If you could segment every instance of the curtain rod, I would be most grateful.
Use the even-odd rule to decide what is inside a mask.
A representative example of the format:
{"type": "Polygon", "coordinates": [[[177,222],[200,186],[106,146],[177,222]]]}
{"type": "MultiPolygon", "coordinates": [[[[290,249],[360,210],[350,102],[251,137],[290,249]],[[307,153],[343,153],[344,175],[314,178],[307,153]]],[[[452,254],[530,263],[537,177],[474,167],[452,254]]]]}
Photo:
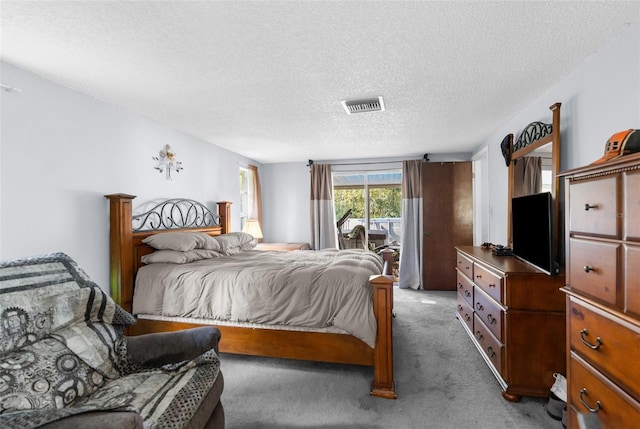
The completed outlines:
{"type": "MultiPolygon", "coordinates": [[[[334,165],[365,165],[378,164],[397,163],[402,162],[402,160],[398,160],[396,161],[388,161],[366,162],[353,162],[335,163],[329,162],[329,164],[334,165]]],[[[422,158],[425,161],[429,161],[428,157],[428,153],[425,153],[422,158]]],[[[308,162],[307,166],[309,167],[314,164],[314,161],[310,159],[308,162]]]]}

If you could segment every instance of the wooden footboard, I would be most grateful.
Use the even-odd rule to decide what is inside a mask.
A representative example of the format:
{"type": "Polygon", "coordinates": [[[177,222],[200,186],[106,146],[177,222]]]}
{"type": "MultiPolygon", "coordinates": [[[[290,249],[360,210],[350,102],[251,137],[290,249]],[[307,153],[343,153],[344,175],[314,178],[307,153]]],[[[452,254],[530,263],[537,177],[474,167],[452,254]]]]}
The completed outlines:
{"type": "MultiPolygon", "coordinates": [[[[392,313],[393,309],[393,279],[390,274],[393,264],[392,251],[383,252],[386,274],[372,276],[369,280],[373,288],[373,303],[377,326],[376,345],[373,349],[356,337],[345,334],[280,330],[217,325],[222,334],[220,345],[220,352],[250,355],[324,362],[373,366],[374,376],[370,393],[374,396],[395,400],[396,394],[393,367],[392,313]]],[[[112,297],[127,311],[131,311],[136,272],[141,265],[140,257],[154,250],[141,242],[145,238],[162,230],[132,232],[132,200],[136,197],[125,194],[113,194],[105,196],[110,200],[110,264],[112,297]]],[[[128,335],[136,335],[153,332],[173,331],[192,328],[201,325],[193,323],[139,319],[136,325],[130,327],[128,335]]],[[[220,225],[184,229],[204,232],[215,236],[229,231],[230,202],[219,202],[220,225]]]]}

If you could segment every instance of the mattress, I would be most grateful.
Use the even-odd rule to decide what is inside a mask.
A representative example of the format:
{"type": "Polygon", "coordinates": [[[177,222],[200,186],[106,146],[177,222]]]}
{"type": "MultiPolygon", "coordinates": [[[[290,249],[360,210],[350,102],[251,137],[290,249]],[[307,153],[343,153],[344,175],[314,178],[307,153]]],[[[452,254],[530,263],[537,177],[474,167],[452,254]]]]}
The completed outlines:
{"type": "Polygon", "coordinates": [[[382,260],[377,254],[361,249],[340,250],[329,249],[318,251],[273,252],[269,251],[245,251],[235,255],[218,257],[185,264],[160,263],[143,266],[137,272],[132,313],[146,317],[160,317],[208,320],[235,324],[239,323],[308,329],[336,328],[359,338],[371,347],[375,347],[376,329],[372,292],[368,277],[382,273],[382,260]]]}

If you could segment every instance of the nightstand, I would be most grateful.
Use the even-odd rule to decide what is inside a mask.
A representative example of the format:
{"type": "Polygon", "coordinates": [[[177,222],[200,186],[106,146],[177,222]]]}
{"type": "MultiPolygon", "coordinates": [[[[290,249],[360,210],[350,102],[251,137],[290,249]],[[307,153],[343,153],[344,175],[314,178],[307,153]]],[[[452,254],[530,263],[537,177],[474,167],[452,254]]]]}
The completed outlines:
{"type": "Polygon", "coordinates": [[[258,243],[255,248],[255,250],[266,251],[284,251],[307,250],[311,249],[309,243],[297,242],[291,242],[289,243],[258,243]]]}

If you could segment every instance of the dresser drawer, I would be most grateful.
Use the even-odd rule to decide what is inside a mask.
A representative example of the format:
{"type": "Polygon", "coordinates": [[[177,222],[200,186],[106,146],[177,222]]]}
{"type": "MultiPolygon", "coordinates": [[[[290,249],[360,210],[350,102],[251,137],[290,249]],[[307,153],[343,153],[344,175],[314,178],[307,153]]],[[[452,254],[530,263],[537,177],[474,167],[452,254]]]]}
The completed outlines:
{"type": "Polygon", "coordinates": [[[471,306],[462,295],[458,292],[457,305],[457,314],[459,319],[466,324],[470,332],[474,332],[473,329],[473,311],[471,306]]]}
{"type": "Polygon", "coordinates": [[[640,327],[635,327],[596,307],[571,297],[570,301],[568,318],[569,326],[568,330],[570,349],[582,356],[595,367],[617,383],[623,385],[640,398],[640,366],[636,365],[640,358],[640,327]]]}
{"type": "Polygon", "coordinates": [[[598,236],[615,238],[619,236],[618,215],[621,212],[617,203],[617,191],[619,175],[578,182],[570,184],[570,232],[598,235],[598,236]]]}
{"type": "MultiPolygon", "coordinates": [[[[596,415],[603,428],[637,428],[640,421],[640,404],[621,390],[605,377],[573,353],[570,360],[570,375],[568,383],[570,407],[573,415],[569,416],[571,422],[577,421],[576,412],[596,415]]],[[[577,429],[579,426],[570,426],[577,429]]]]}
{"type": "Polygon", "coordinates": [[[457,271],[457,287],[458,293],[464,297],[470,305],[473,305],[473,283],[464,275],[459,271],[457,271]]]}
{"type": "Polygon", "coordinates": [[[470,279],[473,279],[473,261],[459,253],[457,255],[457,267],[459,271],[465,275],[470,279]]]}
{"type": "Polygon", "coordinates": [[[488,358],[496,370],[502,375],[505,374],[502,367],[504,348],[503,344],[495,338],[485,325],[480,321],[477,314],[474,314],[474,335],[480,346],[484,355],[488,358]]]}
{"type": "Polygon", "coordinates": [[[474,293],[474,310],[478,317],[502,343],[504,340],[502,329],[504,316],[502,308],[496,304],[494,300],[490,298],[484,293],[482,291],[476,290],[474,293]]]}
{"type": "Polygon", "coordinates": [[[619,252],[620,245],[616,244],[577,239],[570,239],[569,285],[572,289],[577,290],[613,305],[617,305],[619,252]]]}
{"type": "Polygon", "coordinates": [[[476,264],[474,267],[474,275],[473,280],[477,286],[478,286],[498,302],[503,303],[503,292],[502,294],[503,279],[499,276],[481,266],[476,264]]]}
{"type": "Polygon", "coordinates": [[[625,174],[624,186],[625,186],[625,202],[624,206],[626,212],[624,218],[624,239],[632,241],[640,242],[640,194],[637,189],[640,189],[640,170],[635,170],[633,173],[629,172],[625,174]]]}
{"type": "Polygon", "coordinates": [[[631,246],[627,245],[625,248],[625,260],[626,274],[624,282],[625,282],[626,304],[625,306],[626,312],[631,313],[637,316],[640,315],[640,246],[631,246]]]}

